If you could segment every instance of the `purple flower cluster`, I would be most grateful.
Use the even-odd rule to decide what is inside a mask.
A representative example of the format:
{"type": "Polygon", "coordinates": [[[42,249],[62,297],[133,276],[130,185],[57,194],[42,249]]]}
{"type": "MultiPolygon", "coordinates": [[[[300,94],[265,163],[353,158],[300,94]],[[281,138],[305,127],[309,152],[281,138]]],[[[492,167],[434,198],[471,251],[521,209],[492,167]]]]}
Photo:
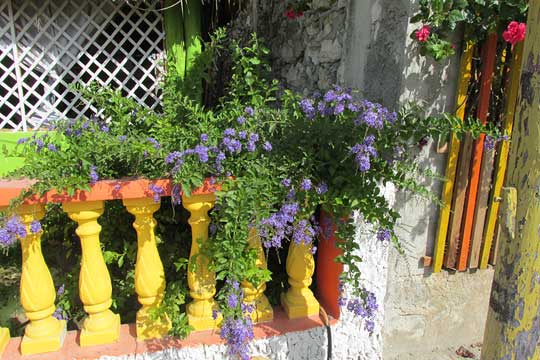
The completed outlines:
{"type": "Polygon", "coordinates": [[[314,119],[317,115],[324,116],[336,116],[342,114],[347,110],[353,113],[359,113],[353,124],[358,126],[364,124],[371,128],[382,129],[385,123],[394,124],[397,120],[397,114],[388,110],[388,109],[377,103],[373,103],[366,100],[358,102],[354,100],[350,89],[343,89],[337,86],[335,88],[328,91],[321,98],[317,95],[313,96],[313,99],[309,98],[302,99],[299,103],[300,108],[304,114],[309,119],[314,119]]]}
{"type": "Polygon", "coordinates": [[[69,319],[66,315],[64,311],[61,307],[58,307],[52,315],[55,318],[59,320],[69,320],[69,319]]]}
{"type": "Polygon", "coordinates": [[[97,170],[97,167],[93,165],[90,168],[90,172],[89,176],[90,180],[90,184],[94,184],[99,180],[99,176],[96,170],[97,170]]]}
{"type": "Polygon", "coordinates": [[[325,182],[321,182],[316,188],[316,193],[320,195],[325,194],[328,190],[328,186],[325,182]]]}
{"type": "Polygon", "coordinates": [[[57,292],[57,296],[59,297],[63,295],[65,291],[65,284],[63,284],[58,288],[57,292]]]}
{"type": "Polygon", "coordinates": [[[484,149],[487,151],[491,151],[496,147],[497,143],[501,142],[502,141],[508,141],[508,139],[509,139],[507,135],[504,135],[500,137],[496,138],[490,137],[492,136],[487,135],[485,138],[484,145],[484,149]]]}
{"type": "Polygon", "coordinates": [[[377,158],[378,154],[374,146],[375,140],[375,135],[369,135],[364,139],[363,143],[354,145],[351,149],[351,153],[355,155],[355,161],[357,165],[360,172],[364,172],[368,171],[371,167],[371,158],[377,158]]]}
{"type": "MultiPolygon", "coordinates": [[[[243,302],[244,298],[244,292],[237,280],[226,279],[226,288],[227,293],[225,297],[226,301],[224,305],[226,309],[223,309],[224,319],[221,326],[220,337],[225,340],[228,346],[228,354],[232,357],[237,357],[241,359],[249,359],[248,350],[248,344],[253,338],[253,324],[249,315],[254,309],[253,304],[246,304],[243,302]]],[[[217,319],[218,315],[218,311],[214,310],[212,314],[213,318],[217,319]]]]}
{"type": "Polygon", "coordinates": [[[281,181],[281,185],[288,188],[289,187],[291,186],[291,179],[287,178],[281,181]]]}
{"type": "Polygon", "coordinates": [[[254,114],[254,110],[251,106],[247,106],[244,110],[245,113],[249,116],[253,116],[254,114]]]}
{"type": "Polygon", "coordinates": [[[284,204],[280,209],[280,210],[260,222],[259,234],[263,241],[263,245],[267,248],[275,247],[276,248],[280,248],[284,239],[290,234],[294,232],[294,225],[296,215],[300,209],[300,206],[298,202],[284,204]]]}
{"type": "Polygon", "coordinates": [[[162,197],[164,193],[164,189],[161,187],[154,184],[149,184],[149,189],[153,194],[153,199],[155,203],[159,203],[161,198],[161,195],[162,197]]]}
{"type": "Polygon", "coordinates": [[[300,188],[305,191],[307,191],[311,190],[312,186],[312,183],[310,179],[304,179],[301,183],[300,188]]]}
{"type": "Polygon", "coordinates": [[[173,204],[175,205],[179,205],[182,203],[181,190],[181,186],[177,184],[175,184],[172,189],[171,198],[173,204]]]}
{"type": "MultiPolygon", "coordinates": [[[[223,131],[222,138],[218,146],[207,146],[203,144],[208,142],[208,134],[202,134],[200,138],[202,143],[197,145],[193,148],[182,151],[175,151],[168,154],[165,158],[165,164],[174,164],[172,172],[177,173],[183,164],[186,156],[191,155],[197,155],[199,163],[208,163],[212,157],[211,165],[217,174],[222,174],[224,170],[222,163],[226,160],[228,155],[235,155],[241,153],[244,148],[249,152],[254,152],[260,140],[259,134],[255,133],[249,133],[249,135],[244,131],[237,131],[232,128],[228,128],[223,131]]],[[[266,151],[272,151],[272,146],[267,140],[260,146],[266,151]]],[[[248,106],[246,113],[250,114],[248,106]]]]}
{"type": "Polygon", "coordinates": [[[40,232],[42,229],[41,223],[37,220],[33,220],[35,221],[32,221],[29,227],[32,234],[36,234],[40,232]]]}
{"type": "Polygon", "coordinates": [[[156,150],[159,150],[161,148],[161,144],[159,144],[159,142],[155,139],[151,137],[148,137],[147,139],[153,146],[156,150]]]}
{"type": "Polygon", "coordinates": [[[225,318],[221,326],[220,337],[227,342],[228,348],[227,353],[232,357],[236,356],[242,360],[249,360],[250,358],[248,351],[248,344],[254,337],[252,319],[248,316],[238,319],[233,317],[229,318],[225,318]]]}
{"type": "Polygon", "coordinates": [[[496,140],[492,137],[490,136],[486,136],[485,138],[484,145],[484,149],[487,151],[491,151],[495,148],[496,144],[496,140]]]}
{"type": "Polygon", "coordinates": [[[381,241],[382,242],[389,241],[391,238],[391,234],[390,230],[383,228],[382,228],[378,230],[377,235],[377,240],[381,241]]]}
{"type": "Polygon", "coordinates": [[[4,228],[0,228],[0,247],[7,247],[12,245],[16,242],[18,237],[21,238],[25,238],[27,235],[27,231],[25,225],[22,223],[20,217],[14,216],[7,220],[4,228]]]}
{"type": "MultiPolygon", "coordinates": [[[[300,210],[300,206],[298,202],[291,202],[283,205],[277,212],[272,214],[267,218],[260,221],[259,226],[259,235],[261,236],[263,244],[266,248],[280,248],[284,239],[289,238],[296,244],[311,244],[314,237],[319,230],[319,228],[313,216],[310,222],[306,219],[298,220],[295,218],[300,210]]],[[[281,183],[290,184],[290,179],[284,179],[281,183]]],[[[290,191],[294,191],[292,188],[290,191]]]]}
{"type": "MultiPolygon", "coordinates": [[[[300,185],[300,189],[304,191],[309,191],[313,189],[313,183],[311,179],[306,178],[301,181],[300,185]]],[[[292,186],[292,182],[291,179],[287,178],[280,181],[281,185],[287,188],[290,188],[291,190],[289,198],[294,198],[296,194],[295,195],[294,189],[290,186],[292,186]]],[[[315,191],[318,195],[322,195],[328,191],[328,186],[324,181],[315,186],[315,191]]]]}
{"type": "Polygon", "coordinates": [[[341,295],[338,302],[341,307],[346,307],[348,311],[352,313],[356,316],[364,320],[364,329],[370,333],[373,333],[375,325],[374,320],[378,306],[375,294],[372,292],[365,289],[366,288],[361,289],[362,294],[360,298],[354,298],[348,299],[343,296],[343,286],[341,283],[339,291],[341,295]]]}
{"type": "Polygon", "coordinates": [[[362,100],[359,108],[363,111],[355,121],[355,125],[365,124],[369,127],[376,129],[382,129],[384,125],[385,121],[393,125],[397,120],[397,114],[394,112],[390,112],[388,109],[377,103],[373,103],[366,100],[362,100]]]}
{"type": "MultiPolygon", "coordinates": [[[[339,87],[335,87],[334,89],[328,90],[316,104],[314,99],[305,98],[301,100],[299,104],[302,111],[309,119],[313,119],[318,114],[322,116],[339,115],[347,109],[351,110],[358,109],[358,106],[354,105],[354,101],[350,89],[343,90],[339,87]]],[[[317,93],[314,98],[319,98],[317,93]]]]}
{"type": "Polygon", "coordinates": [[[313,100],[309,99],[310,98],[306,98],[301,100],[299,104],[301,109],[308,118],[309,119],[313,119],[316,115],[316,109],[315,109],[313,100]]]}
{"type": "Polygon", "coordinates": [[[80,137],[84,131],[93,132],[99,131],[107,133],[110,131],[108,124],[102,121],[96,116],[93,116],[86,120],[79,126],[79,120],[69,120],[66,124],[64,131],[64,134],[69,137],[75,136],[76,137],[80,137]]]}
{"type": "Polygon", "coordinates": [[[316,233],[314,228],[309,224],[307,220],[303,219],[298,222],[294,227],[292,239],[296,245],[304,244],[306,245],[311,243],[313,238],[316,233]]]}

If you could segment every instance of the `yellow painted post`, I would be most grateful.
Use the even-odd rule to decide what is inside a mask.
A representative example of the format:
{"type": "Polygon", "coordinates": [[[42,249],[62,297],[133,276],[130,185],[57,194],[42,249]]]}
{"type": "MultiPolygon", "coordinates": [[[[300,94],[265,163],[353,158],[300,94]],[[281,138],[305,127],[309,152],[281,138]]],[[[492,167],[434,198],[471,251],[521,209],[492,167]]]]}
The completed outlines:
{"type": "Polygon", "coordinates": [[[215,320],[212,316],[213,310],[217,310],[217,306],[213,297],[216,292],[216,282],[215,273],[207,268],[210,262],[206,256],[199,251],[201,245],[208,241],[208,229],[210,222],[207,212],[214,207],[216,196],[213,194],[201,194],[188,197],[184,195],[182,197],[184,207],[189,211],[191,215],[188,221],[192,230],[192,241],[188,274],[188,284],[193,301],[187,305],[188,323],[196,330],[206,330],[216,328],[220,321],[222,320],[220,314],[215,320]]]}
{"type": "Polygon", "coordinates": [[[503,203],[499,216],[501,227],[500,246],[492,288],[481,359],[488,360],[498,359],[515,360],[540,360],[540,347],[538,342],[540,337],[540,243],[539,239],[540,207],[539,191],[540,187],[540,89],[538,85],[540,81],[540,0],[531,0],[529,4],[527,34],[524,45],[522,74],[516,112],[516,121],[508,164],[507,187],[503,193],[503,203]]]}
{"type": "Polygon", "coordinates": [[[10,334],[8,329],[6,328],[0,328],[0,359],[10,339],[10,334]]]}
{"type": "Polygon", "coordinates": [[[286,263],[286,269],[289,277],[288,281],[291,286],[288,291],[281,296],[281,303],[289,319],[305,317],[319,314],[319,304],[309,287],[312,282],[312,278],[315,268],[315,262],[311,250],[313,245],[304,243],[296,244],[293,240],[290,245],[286,263]]]}
{"type": "Polygon", "coordinates": [[[55,304],[56,292],[51,275],[43,257],[41,247],[41,231],[34,234],[30,232],[30,225],[33,221],[42,219],[45,213],[44,205],[22,205],[17,210],[17,215],[21,217],[21,222],[26,226],[27,236],[20,239],[22,250],[22,272],[20,284],[20,293],[21,303],[26,315],[30,322],[26,327],[24,336],[21,343],[21,354],[26,355],[57,351],[62,347],[66,330],[66,321],[55,319],[52,315],[56,309],[55,304]]]}
{"type": "Polygon", "coordinates": [[[82,251],[81,267],[79,281],[80,298],[88,315],[83,324],[79,342],[82,347],[115,342],[119,339],[120,323],[120,316],[109,310],[112,303],[112,288],[110,276],[104,260],[100,245],[99,235],[101,228],[97,221],[98,217],[103,213],[104,207],[103,201],[89,201],[87,202],[75,202],[63,203],[63,208],[70,218],[79,224],[76,232],[80,239],[82,251]]]}
{"type": "MultiPolygon", "coordinates": [[[[506,172],[510,145],[508,141],[503,141],[500,146],[500,150],[496,161],[497,165],[494,184],[489,207],[486,226],[484,232],[484,243],[481,256],[480,265],[480,269],[487,269],[490,252],[495,233],[502,188],[504,183],[506,172]]],[[[508,136],[511,137],[513,128],[515,110],[518,96],[520,75],[521,75],[521,66],[523,50],[523,42],[516,44],[513,53],[510,71],[510,80],[509,78],[506,106],[505,110],[504,129],[508,136]]]]}
{"type": "MultiPolygon", "coordinates": [[[[456,135],[452,133],[445,175],[446,180],[443,186],[441,198],[443,205],[440,211],[439,221],[433,256],[433,272],[440,272],[442,268],[450,218],[453,193],[459,154],[460,142],[456,135]]],[[[469,84],[471,76],[472,58],[474,51],[474,44],[469,41],[464,45],[463,54],[461,58],[460,75],[456,99],[456,116],[462,120],[464,119],[469,84]]]]}
{"type": "Polygon", "coordinates": [[[135,270],[135,287],[138,299],[142,306],[137,313],[136,324],[137,338],[141,340],[157,338],[161,338],[167,334],[171,327],[171,322],[167,315],[160,319],[151,319],[150,312],[161,304],[164,294],[166,284],[163,266],[157,248],[155,234],[154,230],[156,225],[156,221],[152,215],[159,209],[160,203],[151,198],[129,199],[122,200],[129,212],[135,216],[135,220],[133,226],[137,233],[138,245],[137,258],[135,270]]]}
{"type": "MultiPolygon", "coordinates": [[[[248,305],[252,305],[254,308],[250,315],[254,323],[255,322],[262,322],[271,321],[273,318],[273,310],[267,298],[264,294],[266,287],[266,283],[264,282],[257,287],[247,281],[243,281],[241,285],[245,295],[244,299],[244,303],[248,305]]],[[[262,269],[266,269],[267,265],[264,252],[262,247],[261,240],[257,233],[255,227],[249,231],[248,246],[251,248],[256,249],[257,255],[256,266],[262,269]]]]}

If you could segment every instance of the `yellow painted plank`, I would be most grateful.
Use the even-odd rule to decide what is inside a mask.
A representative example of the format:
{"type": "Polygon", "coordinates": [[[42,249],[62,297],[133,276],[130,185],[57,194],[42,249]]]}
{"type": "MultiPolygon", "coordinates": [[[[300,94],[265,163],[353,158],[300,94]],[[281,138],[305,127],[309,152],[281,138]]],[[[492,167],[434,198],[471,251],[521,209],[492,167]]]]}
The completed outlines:
{"type": "MultiPolygon", "coordinates": [[[[484,269],[488,267],[489,256],[494,236],[499,208],[502,189],[504,183],[507,166],[509,150],[510,145],[508,141],[503,141],[496,161],[496,169],[494,185],[487,217],[486,226],[484,232],[484,243],[479,268],[484,269]]],[[[515,110],[518,96],[523,48],[523,42],[519,42],[514,48],[510,72],[510,77],[508,85],[507,100],[505,108],[504,130],[510,138],[513,128],[515,110]]]]}
{"type": "MultiPolygon", "coordinates": [[[[437,236],[435,242],[433,258],[433,272],[441,272],[443,261],[451,209],[452,199],[460,146],[460,142],[456,135],[452,134],[445,174],[446,180],[443,187],[441,199],[444,204],[441,208],[437,236]]],[[[456,112],[456,116],[463,120],[465,115],[466,102],[468,89],[471,77],[472,58],[474,50],[474,44],[470,41],[465,44],[461,60],[460,71],[460,79],[457,92],[456,101],[457,107],[456,112]]]]}

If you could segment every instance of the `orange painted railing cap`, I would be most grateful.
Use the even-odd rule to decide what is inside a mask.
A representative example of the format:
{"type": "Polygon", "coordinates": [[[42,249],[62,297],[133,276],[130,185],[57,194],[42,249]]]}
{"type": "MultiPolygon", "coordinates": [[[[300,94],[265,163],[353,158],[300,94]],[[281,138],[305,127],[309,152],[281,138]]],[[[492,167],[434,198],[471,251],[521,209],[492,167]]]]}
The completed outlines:
{"type": "MultiPolygon", "coordinates": [[[[163,190],[162,196],[171,196],[174,185],[172,179],[129,179],[110,180],[103,180],[91,185],[89,191],[77,190],[72,196],[64,192],[60,193],[54,190],[49,191],[42,196],[33,196],[24,201],[24,204],[37,204],[92,201],[122,199],[132,199],[148,197],[152,197],[154,194],[150,188],[150,184],[159,187],[163,190]]],[[[0,180],[0,208],[9,206],[11,201],[19,196],[25,191],[29,189],[36,181],[31,179],[11,180],[0,180]]],[[[206,179],[201,187],[191,192],[191,195],[199,195],[212,193],[220,190],[219,184],[215,184],[211,179],[206,179]]]]}

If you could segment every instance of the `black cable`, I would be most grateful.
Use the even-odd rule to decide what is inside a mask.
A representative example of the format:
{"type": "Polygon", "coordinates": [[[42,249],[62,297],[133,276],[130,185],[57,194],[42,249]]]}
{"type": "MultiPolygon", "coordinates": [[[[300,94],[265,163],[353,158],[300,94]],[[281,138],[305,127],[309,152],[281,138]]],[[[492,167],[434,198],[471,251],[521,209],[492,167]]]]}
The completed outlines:
{"type": "Polygon", "coordinates": [[[328,315],[324,308],[320,305],[319,308],[319,315],[325,326],[327,331],[327,360],[331,360],[332,358],[332,336],[331,327],[330,327],[328,315]]]}

